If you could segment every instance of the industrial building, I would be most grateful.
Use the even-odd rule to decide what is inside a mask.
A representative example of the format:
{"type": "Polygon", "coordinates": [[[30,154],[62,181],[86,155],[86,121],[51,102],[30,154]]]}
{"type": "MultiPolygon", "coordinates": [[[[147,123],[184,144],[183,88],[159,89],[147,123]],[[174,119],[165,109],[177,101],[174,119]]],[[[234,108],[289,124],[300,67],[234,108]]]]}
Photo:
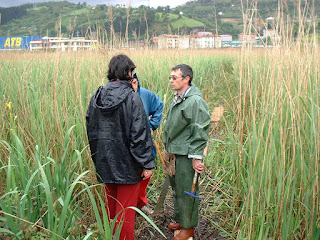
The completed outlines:
{"type": "Polygon", "coordinates": [[[83,38],[66,38],[54,37],[32,36],[8,36],[6,37],[0,37],[0,50],[28,50],[32,51],[47,50],[66,52],[85,51],[92,50],[98,47],[98,40],[90,40],[83,38]]]}
{"type": "Polygon", "coordinates": [[[30,47],[30,42],[34,40],[42,39],[44,37],[42,36],[1,36],[0,39],[0,50],[28,50],[30,47]]]}
{"type": "Polygon", "coordinates": [[[38,40],[34,40],[30,42],[30,51],[41,50],[48,50],[48,49],[61,51],[62,52],[72,52],[70,51],[76,52],[74,51],[92,50],[98,47],[98,41],[96,40],[88,40],[84,38],[80,37],[81,38],[73,38],[69,39],[69,38],[47,37],[43,37],[43,38],[38,40]]]}

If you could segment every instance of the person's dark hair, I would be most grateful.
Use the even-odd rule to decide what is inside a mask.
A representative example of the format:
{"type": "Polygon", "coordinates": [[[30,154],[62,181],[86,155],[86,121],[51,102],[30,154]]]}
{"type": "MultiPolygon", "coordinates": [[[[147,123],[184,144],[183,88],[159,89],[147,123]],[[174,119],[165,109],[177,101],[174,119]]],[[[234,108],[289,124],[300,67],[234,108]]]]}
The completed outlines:
{"type": "Polygon", "coordinates": [[[136,67],[132,60],[128,57],[125,55],[121,54],[115,56],[110,60],[109,67],[107,74],[107,78],[110,80],[114,79],[115,81],[116,79],[123,80],[129,80],[133,79],[129,76],[129,72],[134,70],[136,67]]]}
{"type": "Polygon", "coordinates": [[[179,64],[181,65],[178,65],[172,68],[171,71],[176,71],[180,69],[181,73],[182,73],[182,77],[184,78],[188,76],[190,77],[189,85],[191,85],[191,83],[193,79],[193,72],[192,68],[188,65],[184,64],[179,64]]]}

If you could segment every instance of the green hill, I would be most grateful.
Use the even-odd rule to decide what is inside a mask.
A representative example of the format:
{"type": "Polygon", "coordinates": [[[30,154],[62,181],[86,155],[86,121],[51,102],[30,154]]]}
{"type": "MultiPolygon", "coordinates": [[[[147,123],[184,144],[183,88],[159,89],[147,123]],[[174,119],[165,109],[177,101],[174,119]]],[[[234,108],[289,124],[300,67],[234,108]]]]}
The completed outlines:
{"type": "MultiPolygon", "coordinates": [[[[243,13],[258,19],[261,26],[267,17],[277,16],[278,5],[278,1],[274,0],[260,0],[257,5],[241,5],[241,1],[221,0],[200,0],[190,2],[171,10],[169,6],[155,9],[144,6],[137,8],[131,8],[129,14],[129,21],[128,31],[129,39],[144,39],[148,36],[156,36],[163,33],[182,34],[188,34],[202,30],[217,32],[220,34],[231,34],[235,37],[242,32],[243,26],[243,13]]],[[[126,35],[127,15],[127,9],[121,8],[109,7],[105,5],[87,6],[86,3],[80,4],[75,4],[64,1],[62,2],[51,2],[32,4],[27,4],[16,7],[6,8],[0,8],[1,17],[0,28],[0,36],[15,35],[41,35],[56,36],[60,35],[64,37],[75,36],[110,36],[112,24],[117,37],[123,37],[126,35]]],[[[293,20],[298,13],[296,8],[290,0],[287,5],[283,6],[283,11],[286,16],[290,16],[293,20]]],[[[320,3],[314,1],[315,12],[319,12],[320,7],[320,3]]],[[[306,8],[306,15],[311,13],[310,8],[306,8]]],[[[317,28],[320,28],[319,23],[317,23],[317,28]]]]}
{"type": "MultiPolygon", "coordinates": [[[[199,20],[205,24],[207,30],[215,32],[217,31],[220,34],[229,34],[236,36],[243,31],[244,22],[243,19],[246,14],[248,18],[257,19],[252,23],[255,24],[261,29],[268,26],[266,19],[270,17],[278,18],[279,14],[285,19],[288,19],[292,21],[297,25],[298,24],[299,12],[304,16],[306,21],[313,15],[319,14],[320,10],[320,1],[316,1],[308,0],[301,3],[300,10],[298,4],[291,0],[287,1],[269,0],[245,1],[223,0],[199,0],[197,1],[191,1],[184,5],[176,8],[174,12],[181,12],[182,10],[184,16],[197,20],[199,20]]],[[[320,30],[320,17],[316,18],[316,27],[319,32],[320,30]]]]}

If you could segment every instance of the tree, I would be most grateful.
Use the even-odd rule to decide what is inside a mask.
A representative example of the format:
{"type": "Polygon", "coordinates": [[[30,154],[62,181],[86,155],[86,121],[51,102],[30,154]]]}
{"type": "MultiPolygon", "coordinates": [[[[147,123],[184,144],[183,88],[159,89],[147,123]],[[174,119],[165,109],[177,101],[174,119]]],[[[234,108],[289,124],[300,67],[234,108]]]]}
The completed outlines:
{"type": "Polygon", "coordinates": [[[0,7],[1,20],[1,24],[5,24],[10,21],[14,19],[16,19],[24,17],[26,14],[27,16],[27,9],[32,8],[32,4],[25,4],[17,7],[1,8],[0,7]]]}
{"type": "Polygon", "coordinates": [[[126,12],[127,13],[126,26],[126,31],[125,35],[127,47],[129,46],[128,41],[129,43],[129,24],[130,14],[131,6],[129,5],[126,12]]]}

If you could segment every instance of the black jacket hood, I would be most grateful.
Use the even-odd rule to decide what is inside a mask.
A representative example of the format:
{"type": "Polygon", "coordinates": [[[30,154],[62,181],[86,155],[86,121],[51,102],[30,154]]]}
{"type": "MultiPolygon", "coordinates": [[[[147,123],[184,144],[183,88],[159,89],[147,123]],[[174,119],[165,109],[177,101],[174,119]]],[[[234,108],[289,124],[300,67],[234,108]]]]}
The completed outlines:
{"type": "Polygon", "coordinates": [[[131,85],[128,81],[124,80],[110,80],[107,84],[99,88],[95,94],[93,98],[93,107],[99,109],[103,112],[109,112],[113,111],[119,107],[127,98],[129,94],[133,91],[131,85]]]}
{"type": "Polygon", "coordinates": [[[138,94],[134,93],[130,83],[127,81],[110,81],[104,86],[99,88],[91,99],[87,110],[86,117],[87,134],[92,158],[95,165],[98,178],[99,181],[104,183],[127,184],[135,184],[141,181],[141,174],[144,169],[151,169],[155,167],[154,159],[152,156],[152,139],[146,115],[142,101],[138,94]]]}

